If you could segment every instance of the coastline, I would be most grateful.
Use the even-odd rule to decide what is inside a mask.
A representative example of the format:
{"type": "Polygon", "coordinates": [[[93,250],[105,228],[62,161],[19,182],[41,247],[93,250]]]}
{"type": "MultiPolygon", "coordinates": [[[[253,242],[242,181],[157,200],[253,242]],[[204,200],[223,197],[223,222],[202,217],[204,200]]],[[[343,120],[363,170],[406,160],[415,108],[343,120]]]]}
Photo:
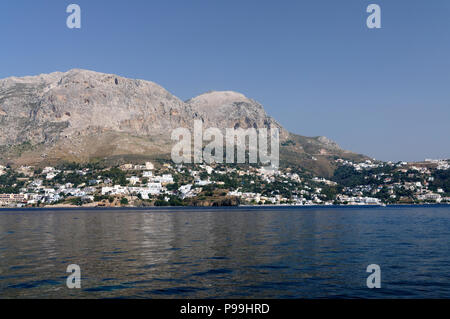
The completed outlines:
{"type": "Polygon", "coordinates": [[[223,206],[212,206],[208,207],[200,206],[148,206],[144,207],[130,206],[115,207],[89,206],[77,206],[69,205],[40,207],[13,207],[9,208],[5,207],[0,207],[0,212],[17,211],[78,211],[82,210],[93,211],[124,211],[128,210],[135,211],[169,211],[173,210],[180,211],[185,210],[189,211],[198,210],[204,211],[213,210],[256,210],[266,210],[281,209],[285,210],[292,209],[356,209],[365,209],[370,208],[374,209],[379,208],[433,208],[437,207],[441,208],[446,207],[450,208],[450,204],[448,203],[432,204],[428,203],[422,204],[390,204],[385,206],[381,205],[261,205],[263,206],[255,205],[223,206]]]}

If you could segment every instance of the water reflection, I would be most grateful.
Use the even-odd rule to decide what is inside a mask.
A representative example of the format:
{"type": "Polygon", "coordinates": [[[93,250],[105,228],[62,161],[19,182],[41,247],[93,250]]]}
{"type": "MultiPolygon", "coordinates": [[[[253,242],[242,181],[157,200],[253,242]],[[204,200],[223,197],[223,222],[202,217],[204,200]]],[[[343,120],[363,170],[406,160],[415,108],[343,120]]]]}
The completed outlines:
{"type": "Polygon", "coordinates": [[[109,211],[58,211],[0,212],[0,296],[4,298],[30,297],[53,298],[102,298],[119,297],[142,298],[243,298],[380,297],[450,297],[449,264],[450,217],[448,208],[321,209],[255,209],[148,211],[117,210],[109,211]],[[380,264],[383,272],[383,290],[370,290],[365,287],[365,268],[372,263],[380,264]],[[82,290],[70,290],[65,287],[66,269],[69,264],[79,264],[82,270],[82,290]]]}

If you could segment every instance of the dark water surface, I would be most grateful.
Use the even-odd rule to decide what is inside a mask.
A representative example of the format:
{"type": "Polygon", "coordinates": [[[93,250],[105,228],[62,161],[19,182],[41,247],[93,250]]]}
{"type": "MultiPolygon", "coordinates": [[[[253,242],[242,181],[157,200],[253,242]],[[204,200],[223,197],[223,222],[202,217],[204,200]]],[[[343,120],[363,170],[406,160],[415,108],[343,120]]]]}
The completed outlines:
{"type": "Polygon", "coordinates": [[[90,298],[318,298],[326,297],[337,298],[450,298],[450,207],[433,207],[346,208],[273,208],[137,210],[106,210],[0,211],[0,298],[67,298],[71,297],[90,298]],[[71,264],[79,264],[82,274],[82,289],[72,291],[66,287],[66,267],[71,264]],[[366,266],[377,263],[381,267],[382,289],[368,289],[366,285],[366,266]]]}

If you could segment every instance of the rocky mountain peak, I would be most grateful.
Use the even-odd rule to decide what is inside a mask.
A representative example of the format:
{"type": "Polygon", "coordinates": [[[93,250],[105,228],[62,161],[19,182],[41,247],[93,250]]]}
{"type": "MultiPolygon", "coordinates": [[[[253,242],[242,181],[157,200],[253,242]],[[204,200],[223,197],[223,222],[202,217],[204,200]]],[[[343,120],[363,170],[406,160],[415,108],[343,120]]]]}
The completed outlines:
{"type": "Polygon", "coordinates": [[[212,91],[205,93],[191,99],[187,103],[194,105],[199,108],[204,108],[217,107],[226,105],[230,105],[234,103],[245,102],[252,102],[246,96],[240,93],[232,91],[212,91]]]}
{"type": "Polygon", "coordinates": [[[340,146],[335,142],[328,138],[324,136],[320,136],[316,138],[318,139],[317,140],[325,146],[331,149],[340,149],[340,146]]]}
{"type": "Polygon", "coordinates": [[[250,128],[278,128],[282,138],[287,138],[288,133],[283,127],[267,114],[261,104],[252,99],[248,98],[244,95],[240,93],[231,91],[212,91],[198,96],[186,102],[194,113],[198,115],[209,127],[230,128],[241,128],[245,129],[250,128]]]}
{"type": "Polygon", "coordinates": [[[32,164],[43,162],[74,161],[87,161],[93,159],[120,156],[150,156],[157,157],[161,154],[170,154],[172,130],[179,127],[193,128],[194,120],[202,119],[205,127],[230,128],[279,128],[280,141],[295,140],[285,144],[292,148],[293,154],[308,152],[314,153],[327,154],[331,151],[340,151],[335,143],[325,138],[296,138],[266,113],[262,105],[240,93],[229,91],[214,91],[203,94],[184,102],[154,82],[130,79],[116,75],[78,69],[73,69],[66,72],[57,72],[35,76],[15,77],[0,80],[0,160],[13,163],[32,164]]]}

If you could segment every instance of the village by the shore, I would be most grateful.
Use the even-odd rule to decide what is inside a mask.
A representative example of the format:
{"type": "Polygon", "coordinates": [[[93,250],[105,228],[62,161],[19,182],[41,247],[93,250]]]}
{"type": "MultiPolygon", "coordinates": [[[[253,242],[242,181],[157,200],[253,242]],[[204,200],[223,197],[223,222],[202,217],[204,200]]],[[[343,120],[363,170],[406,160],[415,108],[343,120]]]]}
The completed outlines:
{"type": "Polygon", "coordinates": [[[100,164],[67,164],[44,167],[21,166],[16,168],[0,165],[0,206],[24,208],[39,207],[116,207],[183,206],[295,205],[300,206],[325,205],[375,205],[400,204],[450,203],[450,189],[449,182],[450,160],[426,160],[420,163],[368,161],[357,163],[337,158],[335,162],[336,168],[334,175],[328,178],[317,176],[294,167],[285,167],[277,169],[257,165],[193,164],[176,165],[169,162],[128,163],[116,166],[107,166],[100,164]]]}

